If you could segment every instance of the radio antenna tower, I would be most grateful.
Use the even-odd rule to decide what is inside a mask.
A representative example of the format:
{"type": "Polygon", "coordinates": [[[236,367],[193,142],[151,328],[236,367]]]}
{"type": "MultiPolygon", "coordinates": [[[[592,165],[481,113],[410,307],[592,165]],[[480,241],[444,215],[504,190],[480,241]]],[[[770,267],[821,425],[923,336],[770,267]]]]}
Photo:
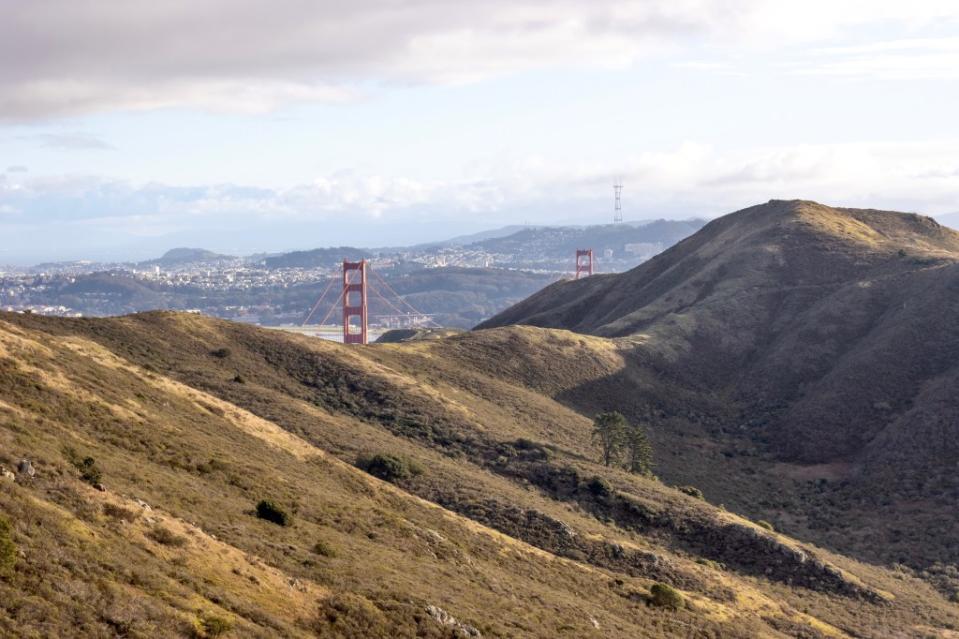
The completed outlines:
{"type": "Polygon", "coordinates": [[[621,197],[621,193],[623,186],[620,181],[616,181],[613,186],[615,195],[614,212],[614,224],[619,224],[623,222],[621,197]]]}

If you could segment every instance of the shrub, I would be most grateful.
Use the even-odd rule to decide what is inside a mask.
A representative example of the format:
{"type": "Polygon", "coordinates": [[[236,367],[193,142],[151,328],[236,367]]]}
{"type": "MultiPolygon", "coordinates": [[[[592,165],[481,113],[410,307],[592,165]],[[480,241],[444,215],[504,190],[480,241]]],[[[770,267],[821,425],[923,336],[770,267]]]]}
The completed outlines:
{"type": "Polygon", "coordinates": [[[216,358],[221,359],[225,359],[231,355],[230,349],[225,347],[221,347],[213,350],[210,353],[210,355],[216,358]]]}
{"type": "Polygon", "coordinates": [[[198,621],[196,625],[194,635],[200,639],[212,639],[222,636],[232,629],[232,622],[228,619],[213,615],[209,615],[198,621]]]}
{"type": "Polygon", "coordinates": [[[336,593],[321,604],[320,613],[312,629],[321,637],[364,638],[392,637],[395,629],[381,610],[372,602],[361,595],[352,593],[336,593]]]}
{"type": "Polygon", "coordinates": [[[683,493],[690,496],[702,500],[706,500],[701,490],[695,487],[696,486],[687,485],[678,487],[678,490],[683,493]]]}
{"type": "Polygon", "coordinates": [[[328,543],[322,540],[315,542],[312,550],[316,554],[324,557],[333,558],[337,556],[335,549],[328,543]]]}
{"type": "Polygon", "coordinates": [[[241,384],[245,384],[245,380],[240,374],[236,374],[232,381],[235,383],[241,384]]]}
{"type": "Polygon", "coordinates": [[[11,574],[16,562],[16,545],[12,537],[12,528],[9,522],[6,518],[0,516],[0,576],[5,576],[11,574]]]}
{"type": "Polygon", "coordinates": [[[81,479],[86,482],[92,485],[100,484],[102,478],[102,474],[100,470],[96,465],[94,458],[87,456],[81,460],[73,462],[80,472],[81,479]]]}
{"type": "Polygon", "coordinates": [[[177,547],[181,547],[187,544],[187,538],[177,534],[164,527],[157,525],[146,533],[148,537],[161,544],[166,546],[177,547]]]}
{"type": "Polygon", "coordinates": [[[695,559],[695,563],[701,565],[706,566],[715,570],[725,570],[725,565],[719,562],[705,558],[700,558],[695,559]]]}
{"type": "Polygon", "coordinates": [[[261,519],[283,526],[288,526],[292,524],[292,516],[273,502],[266,500],[261,500],[256,507],[256,516],[261,519]]]}
{"type": "Polygon", "coordinates": [[[775,531],[775,529],[772,524],[767,521],[763,520],[759,520],[755,523],[761,527],[770,531],[775,531]]]}
{"type": "Polygon", "coordinates": [[[357,460],[357,466],[371,475],[392,483],[408,479],[422,474],[423,470],[421,466],[414,461],[404,457],[384,453],[374,455],[370,457],[362,457],[357,460]]]}
{"type": "Polygon", "coordinates": [[[656,606],[676,610],[684,606],[684,599],[680,592],[668,585],[657,583],[652,586],[650,590],[651,597],[650,602],[656,606]]]}
{"type": "Polygon", "coordinates": [[[590,493],[598,497],[604,497],[612,494],[613,488],[609,481],[599,476],[594,476],[587,482],[586,486],[590,493]]]}

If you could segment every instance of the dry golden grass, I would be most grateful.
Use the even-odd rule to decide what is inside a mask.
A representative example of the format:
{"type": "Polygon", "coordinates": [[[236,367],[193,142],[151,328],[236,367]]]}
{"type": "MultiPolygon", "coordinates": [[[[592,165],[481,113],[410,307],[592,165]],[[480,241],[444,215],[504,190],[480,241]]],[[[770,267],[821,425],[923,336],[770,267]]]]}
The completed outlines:
{"type": "MultiPolygon", "coordinates": [[[[885,604],[786,584],[737,568],[696,564],[698,553],[672,526],[751,524],[654,481],[599,467],[592,459],[586,416],[555,399],[595,376],[623,374],[626,353],[612,341],[531,329],[449,337],[443,340],[357,349],[192,316],[152,314],[127,318],[76,322],[6,315],[0,321],[0,335],[10,334],[0,366],[0,431],[0,464],[30,457],[39,471],[35,480],[0,489],[0,509],[14,522],[16,542],[24,553],[11,580],[0,583],[0,632],[21,634],[154,636],[161,626],[172,636],[194,634],[203,617],[229,619],[235,636],[308,636],[329,631],[324,611],[330,601],[365,619],[369,636],[448,636],[423,610],[431,603],[492,637],[783,636],[788,623],[830,636],[879,635],[881,628],[959,623],[948,603],[917,581],[904,585],[893,575],[802,546],[873,590],[894,592],[896,600],[885,604]],[[669,525],[643,528],[612,521],[617,515],[578,493],[550,490],[528,473],[564,471],[602,475],[637,507],[669,525]],[[350,465],[358,454],[385,451],[415,459],[426,471],[400,487],[379,481],[350,465]],[[671,576],[691,606],[675,612],[646,606],[650,586],[671,576]],[[64,453],[65,446],[94,459],[103,472],[104,493],[82,483],[64,453]],[[548,461],[500,463],[493,454],[518,455],[515,443],[524,437],[549,446],[548,461]],[[251,515],[258,500],[271,499],[293,513],[293,526],[282,528],[251,515]],[[603,551],[615,543],[629,556],[654,555],[651,565],[618,563],[603,551]],[[583,545],[568,546],[538,520],[563,523],[583,545]],[[158,525],[186,543],[161,544],[150,534],[158,525]],[[70,593],[52,592],[42,584],[51,578],[70,585],[70,593]],[[315,553],[319,541],[336,552],[315,553]],[[228,358],[209,355],[227,346],[228,358]],[[527,523],[516,527],[513,510],[527,523]],[[510,358],[500,366],[494,353],[510,358]]],[[[777,534],[785,548],[801,545],[777,534]]]]}

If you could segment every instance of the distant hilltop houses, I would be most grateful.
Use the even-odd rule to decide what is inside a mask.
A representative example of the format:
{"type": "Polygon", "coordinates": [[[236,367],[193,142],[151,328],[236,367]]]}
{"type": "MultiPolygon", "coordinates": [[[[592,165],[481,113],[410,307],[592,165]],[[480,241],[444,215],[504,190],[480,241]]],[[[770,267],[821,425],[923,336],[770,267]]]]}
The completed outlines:
{"type": "MultiPolygon", "coordinates": [[[[407,302],[445,327],[469,328],[557,280],[574,273],[576,249],[591,247],[601,273],[627,271],[702,227],[703,220],[659,221],[578,227],[503,228],[499,231],[420,246],[380,248],[330,247],[270,255],[228,256],[202,249],[173,249],[157,260],[123,263],[76,261],[44,264],[0,275],[0,308],[66,317],[119,315],[155,309],[180,310],[265,326],[300,325],[328,282],[340,276],[343,260],[363,260],[401,296],[388,302],[374,295],[370,302],[370,327],[405,328],[414,321],[390,305],[405,309],[407,302]]],[[[328,301],[315,317],[335,316],[328,301]]]]}

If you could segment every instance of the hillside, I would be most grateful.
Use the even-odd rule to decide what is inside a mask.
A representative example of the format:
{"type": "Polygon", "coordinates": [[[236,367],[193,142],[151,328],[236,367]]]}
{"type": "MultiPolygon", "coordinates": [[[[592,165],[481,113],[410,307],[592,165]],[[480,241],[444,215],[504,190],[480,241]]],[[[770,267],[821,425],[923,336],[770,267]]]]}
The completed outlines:
{"type": "MultiPolygon", "coordinates": [[[[9,523],[15,565],[0,576],[0,633],[13,636],[213,636],[226,625],[231,636],[414,637],[744,637],[949,636],[947,628],[959,628],[959,611],[929,585],[905,572],[866,565],[777,533],[658,481],[600,465],[589,435],[591,420],[566,401],[585,385],[629,371],[632,346],[601,338],[530,328],[506,328],[428,340],[357,348],[188,314],[150,313],[120,318],[72,320],[0,313],[0,463],[17,473],[15,481],[0,481],[0,511],[9,523]],[[255,517],[258,501],[268,499],[293,516],[286,527],[255,517]],[[655,583],[678,588],[685,601],[676,609],[651,603],[655,583]],[[399,466],[376,467],[361,461],[385,452],[398,458],[399,466]],[[30,459],[35,477],[16,468],[20,459],[30,459]]],[[[658,454],[660,472],[672,464],[668,455],[658,454]]]]}
{"type": "Polygon", "coordinates": [[[196,248],[175,248],[167,251],[159,258],[152,260],[141,262],[139,266],[150,266],[173,267],[195,263],[201,263],[236,259],[232,256],[222,255],[206,249],[196,248]]]}
{"type": "Polygon", "coordinates": [[[319,267],[326,268],[333,267],[341,263],[345,259],[355,261],[372,257],[372,253],[365,249],[350,247],[332,247],[328,248],[320,248],[309,250],[297,251],[270,256],[263,259],[263,265],[270,269],[291,268],[315,268],[319,267]]]}
{"type": "Polygon", "coordinates": [[[593,248],[598,269],[606,272],[623,270],[634,266],[694,233],[705,224],[705,220],[689,220],[656,220],[641,224],[615,224],[572,227],[535,227],[525,228],[506,236],[490,238],[467,245],[467,247],[497,255],[509,256],[511,265],[516,268],[534,268],[565,271],[570,270],[570,262],[577,249],[593,248]]]}
{"type": "Polygon", "coordinates": [[[775,520],[795,534],[872,560],[938,568],[957,563],[957,531],[952,514],[959,500],[959,484],[954,471],[959,452],[959,404],[953,391],[959,381],[959,263],[959,234],[923,216],[891,212],[832,208],[810,202],[775,201],[722,217],[666,252],[630,272],[554,284],[480,326],[527,324],[613,337],[633,345],[634,369],[629,375],[583,387],[572,401],[588,409],[591,395],[634,397],[634,414],[653,409],[685,416],[698,436],[694,447],[665,433],[680,456],[718,446],[725,453],[714,463],[664,471],[671,479],[692,481],[742,511],[775,520]],[[651,371],[673,383],[668,392],[636,386],[629,378],[651,371]],[[685,404],[673,400],[681,387],[685,404]]]}

